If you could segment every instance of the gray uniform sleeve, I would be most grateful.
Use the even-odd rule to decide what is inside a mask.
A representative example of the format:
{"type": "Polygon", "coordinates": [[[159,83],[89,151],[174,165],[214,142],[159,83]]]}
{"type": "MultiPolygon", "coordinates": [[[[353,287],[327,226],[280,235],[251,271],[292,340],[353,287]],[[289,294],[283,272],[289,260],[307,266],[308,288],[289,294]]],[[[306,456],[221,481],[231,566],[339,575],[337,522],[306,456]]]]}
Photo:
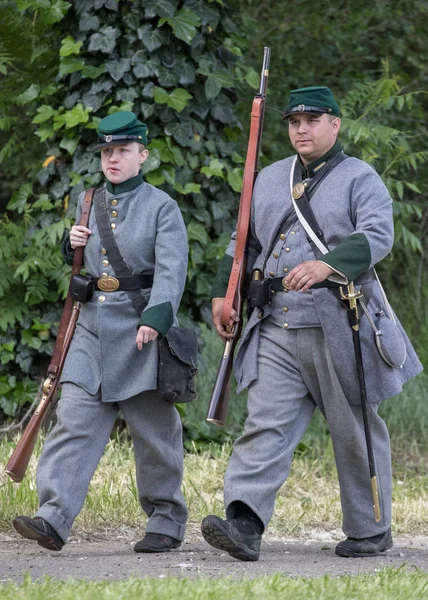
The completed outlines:
{"type": "Polygon", "coordinates": [[[154,279],[149,301],[140,318],[139,326],[146,325],[155,328],[161,335],[165,335],[172,325],[178,309],[184,289],[186,280],[188,256],[187,233],[183,218],[176,202],[171,199],[160,209],[157,220],[157,231],[155,245],[155,260],[154,279]]]}

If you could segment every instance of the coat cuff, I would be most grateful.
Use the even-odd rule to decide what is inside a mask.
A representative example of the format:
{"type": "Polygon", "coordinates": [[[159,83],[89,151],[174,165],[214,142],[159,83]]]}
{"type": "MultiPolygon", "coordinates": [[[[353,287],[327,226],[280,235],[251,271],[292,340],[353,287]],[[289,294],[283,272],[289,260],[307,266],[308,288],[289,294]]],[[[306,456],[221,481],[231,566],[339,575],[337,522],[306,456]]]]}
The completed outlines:
{"type": "Polygon", "coordinates": [[[147,326],[157,330],[161,336],[165,336],[172,325],[174,320],[172,306],[170,302],[166,302],[147,309],[143,311],[139,322],[138,327],[147,326]]]}
{"type": "Polygon", "coordinates": [[[73,264],[74,255],[74,251],[71,247],[70,243],[69,234],[68,236],[64,238],[61,249],[63,258],[65,262],[69,265],[73,264]]]}
{"type": "Polygon", "coordinates": [[[342,242],[333,250],[323,255],[322,261],[333,269],[338,274],[347,278],[348,282],[352,282],[360,275],[368,270],[371,266],[371,252],[369,243],[366,236],[362,233],[357,233],[351,235],[342,242]]]}
{"type": "Polygon", "coordinates": [[[218,297],[225,297],[228,287],[229,279],[233,264],[233,257],[227,254],[225,254],[223,259],[219,267],[213,284],[211,290],[211,299],[218,297]]]}

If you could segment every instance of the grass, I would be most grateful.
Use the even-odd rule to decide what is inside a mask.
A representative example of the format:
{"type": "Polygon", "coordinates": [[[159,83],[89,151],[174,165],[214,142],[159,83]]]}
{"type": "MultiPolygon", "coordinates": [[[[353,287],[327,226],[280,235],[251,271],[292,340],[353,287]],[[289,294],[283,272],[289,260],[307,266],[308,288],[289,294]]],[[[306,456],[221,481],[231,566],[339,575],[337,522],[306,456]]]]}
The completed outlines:
{"type": "Polygon", "coordinates": [[[94,600],[124,599],[177,600],[206,600],[253,600],[275,600],[279,598],[292,598],[296,600],[335,600],[342,598],[348,600],[365,600],[371,596],[379,600],[389,600],[396,598],[403,600],[422,600],[428,598],[428,575],[420,572],[402,569],[386,569],[374,574],[363,574],[351,577],[345,576],[334,578],[327,576],[316,578],[293,578],[280,575],[265,576],[250,580],[246,579],[239,581],[228,579],[187,579],[167,578],[163,579],[133,578],[118,582],[101,581],[101,582],[67,580],[59,582],[48,578],[41,582],[33,582],[28,576],[21,585],[10,583],[1,587],[2,600],[14,600],[18,597],[22,600],[94,600]]]}
{"type": "MultiPolygon", "coordinates": [[[[341,512],[338,487],[331,444],[327,444],[316,456],[316,447],[296,454],[287,484],[279,492],[274,516],[269,526],[268,535],[304,537],[310,531],[337,530],[341,523],[341,512]]],[[[90,487],[86,503],[75,524],[73,535],[77,537],[118,532],[122,534],[128,529],[144,529],[145,518],[139,506],[134,474],[132,446],[130,442],[119,437],[110,441],[90,487]]],[[[213,445],[203,450],[194,447],[194,452],[187,452],[185,459],[184,493],[189,507],[189,537],[198,532],[201,520],[208,513],[223,514],[222,494],[224,473],[231,450],[231,445],[213,445]]],[[[428,474],[421,461],[417,468],[413,454],[409,465],[399,463],[397,469],[399,476],[394,483],[394,532],[428,534],[428,474]]],[[[10,521],[17,514],[33,514],[37,506],[37,495],[35,487],[35,469],[40,443],[30,464],[29,472],[23,483],[18,485],[10,481],[4,473],[0,474],[0,531],[6,532],[11,530],[10,521]]],[[[11,442],[2,441],[0,445],[0,462],[4,465],[12,447],[11,442]]]]}
{"type": "MultiPolygon", "coordinates": [[[[193,403],[184,407],[182,413],[186,436],[185,474],[183,487],[189,508],[189,536],[198,531],[201,520],[208,513],[223,514],[222,490],[224,473],[231,451],[231,441],[241,431],[245,414],[245,395],[231,397],[227,428],[221,430],[205,422],[205,416],[222,346],[214,332],[203,327],[205,363],[198,376],[198,399],[193,403]]],[[[394,532],[428,534],[428,408],[427,400],[428,376],[422,375],[407,384],[401,395],[382,404],[381,412],[388,424],[391,434],[394,470],[393,513],[394,532]]],[[[318,412],[297,450],[288,481],[278,494],[275,513],[268,529],[268,535],[304,537],[310,531],[338,530],[341,524],[341,512],[334,458],[327,425],[318,412]]],[[[145,519],[139,506],[134,473],[133,451],[126,430],[111,439],[92,482],[85,505],[75,524],[73,535],[81,536],[111,533],[115,531],[126,532],[127,528],[143,530],[145,519]]],[[[30,464],[28,475],[21,485],[13,484],[4,473],[0,472],[0,531],[6,532],[11,530],[10,520],[17,514],[33,514],[37,507],[37,495],[35,487],[35,471],[43,440],[40,440],[30,464]]],[[[0,464],[5,465],[14,445],[14,440],[1,439],[0,444],[0,464]]]]}

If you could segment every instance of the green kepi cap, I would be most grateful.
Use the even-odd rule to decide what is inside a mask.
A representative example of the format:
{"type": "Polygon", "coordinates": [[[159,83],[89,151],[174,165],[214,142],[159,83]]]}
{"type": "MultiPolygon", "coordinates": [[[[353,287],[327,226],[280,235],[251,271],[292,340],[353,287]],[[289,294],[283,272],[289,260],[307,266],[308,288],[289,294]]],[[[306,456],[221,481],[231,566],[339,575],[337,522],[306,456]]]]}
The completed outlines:
{"type": "Polygon", "coordinates": [[[103,118],[100,122],[98,128],[98,137],[99,143],[96,148],[101,148],[109,145],[135,142],[147,145],[147,126],[136,118],[138,117],[132,112],[128,111],[120,111],[103,118]]]}
{"type": "Polygon", "coordinates": [[[330,89],[324,86],[315,86],[295,89],[290,92],[290,97],[288,105],[283,115],[284,120],[292,115],[292,114],[306,112],[320,114],[329,114],[335,116],[340,117],[340,109],[330,89]]]}

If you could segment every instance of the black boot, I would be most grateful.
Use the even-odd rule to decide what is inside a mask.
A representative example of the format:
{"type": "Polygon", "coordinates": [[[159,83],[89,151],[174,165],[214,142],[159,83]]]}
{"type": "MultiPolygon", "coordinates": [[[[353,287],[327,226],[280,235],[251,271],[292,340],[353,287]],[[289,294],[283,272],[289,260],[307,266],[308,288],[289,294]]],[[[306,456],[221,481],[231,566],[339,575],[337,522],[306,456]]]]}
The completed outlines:
{"type": "Polygon", "coordinates": [[[337,545],[335,551],[336,555],[343,557],[372,557],[376,556],[380,553],[385,551],[392,547],[393,542],[390,528],[385,532],[373,537],[358,539],[349,537],[337,545]]]}
{"type": "Polygon", "coordinates": [[[213,515],[206,516],[202,523],[201,529],[204,539],[212,546],[218,549],[228,552],[230,556],[243,561],[257,561],[259,557],[261,541],[262,536],[254,525],[253,520],[238,518],[223,520],[218,517],[213,515]]]}
{"type": "Polygon", "coordinates": [[[135,544],[134,551],[140,553],[154,553],[167,552],[173,549],[180,547],[181,543],[180,541],[167,535],[160,534],[154,533],[146,533],[144,538],[135,544]]]}
{"type": "Polygon", "coordinates": [[[12,522],[15,529],[24,538],[37,541],[39,545],[49,550],[60,551],[64,545],[64,543],[60,537],[50,524],[41,517],[36,517],[32,518],[25,516],[18,516],[12,522]]]}

